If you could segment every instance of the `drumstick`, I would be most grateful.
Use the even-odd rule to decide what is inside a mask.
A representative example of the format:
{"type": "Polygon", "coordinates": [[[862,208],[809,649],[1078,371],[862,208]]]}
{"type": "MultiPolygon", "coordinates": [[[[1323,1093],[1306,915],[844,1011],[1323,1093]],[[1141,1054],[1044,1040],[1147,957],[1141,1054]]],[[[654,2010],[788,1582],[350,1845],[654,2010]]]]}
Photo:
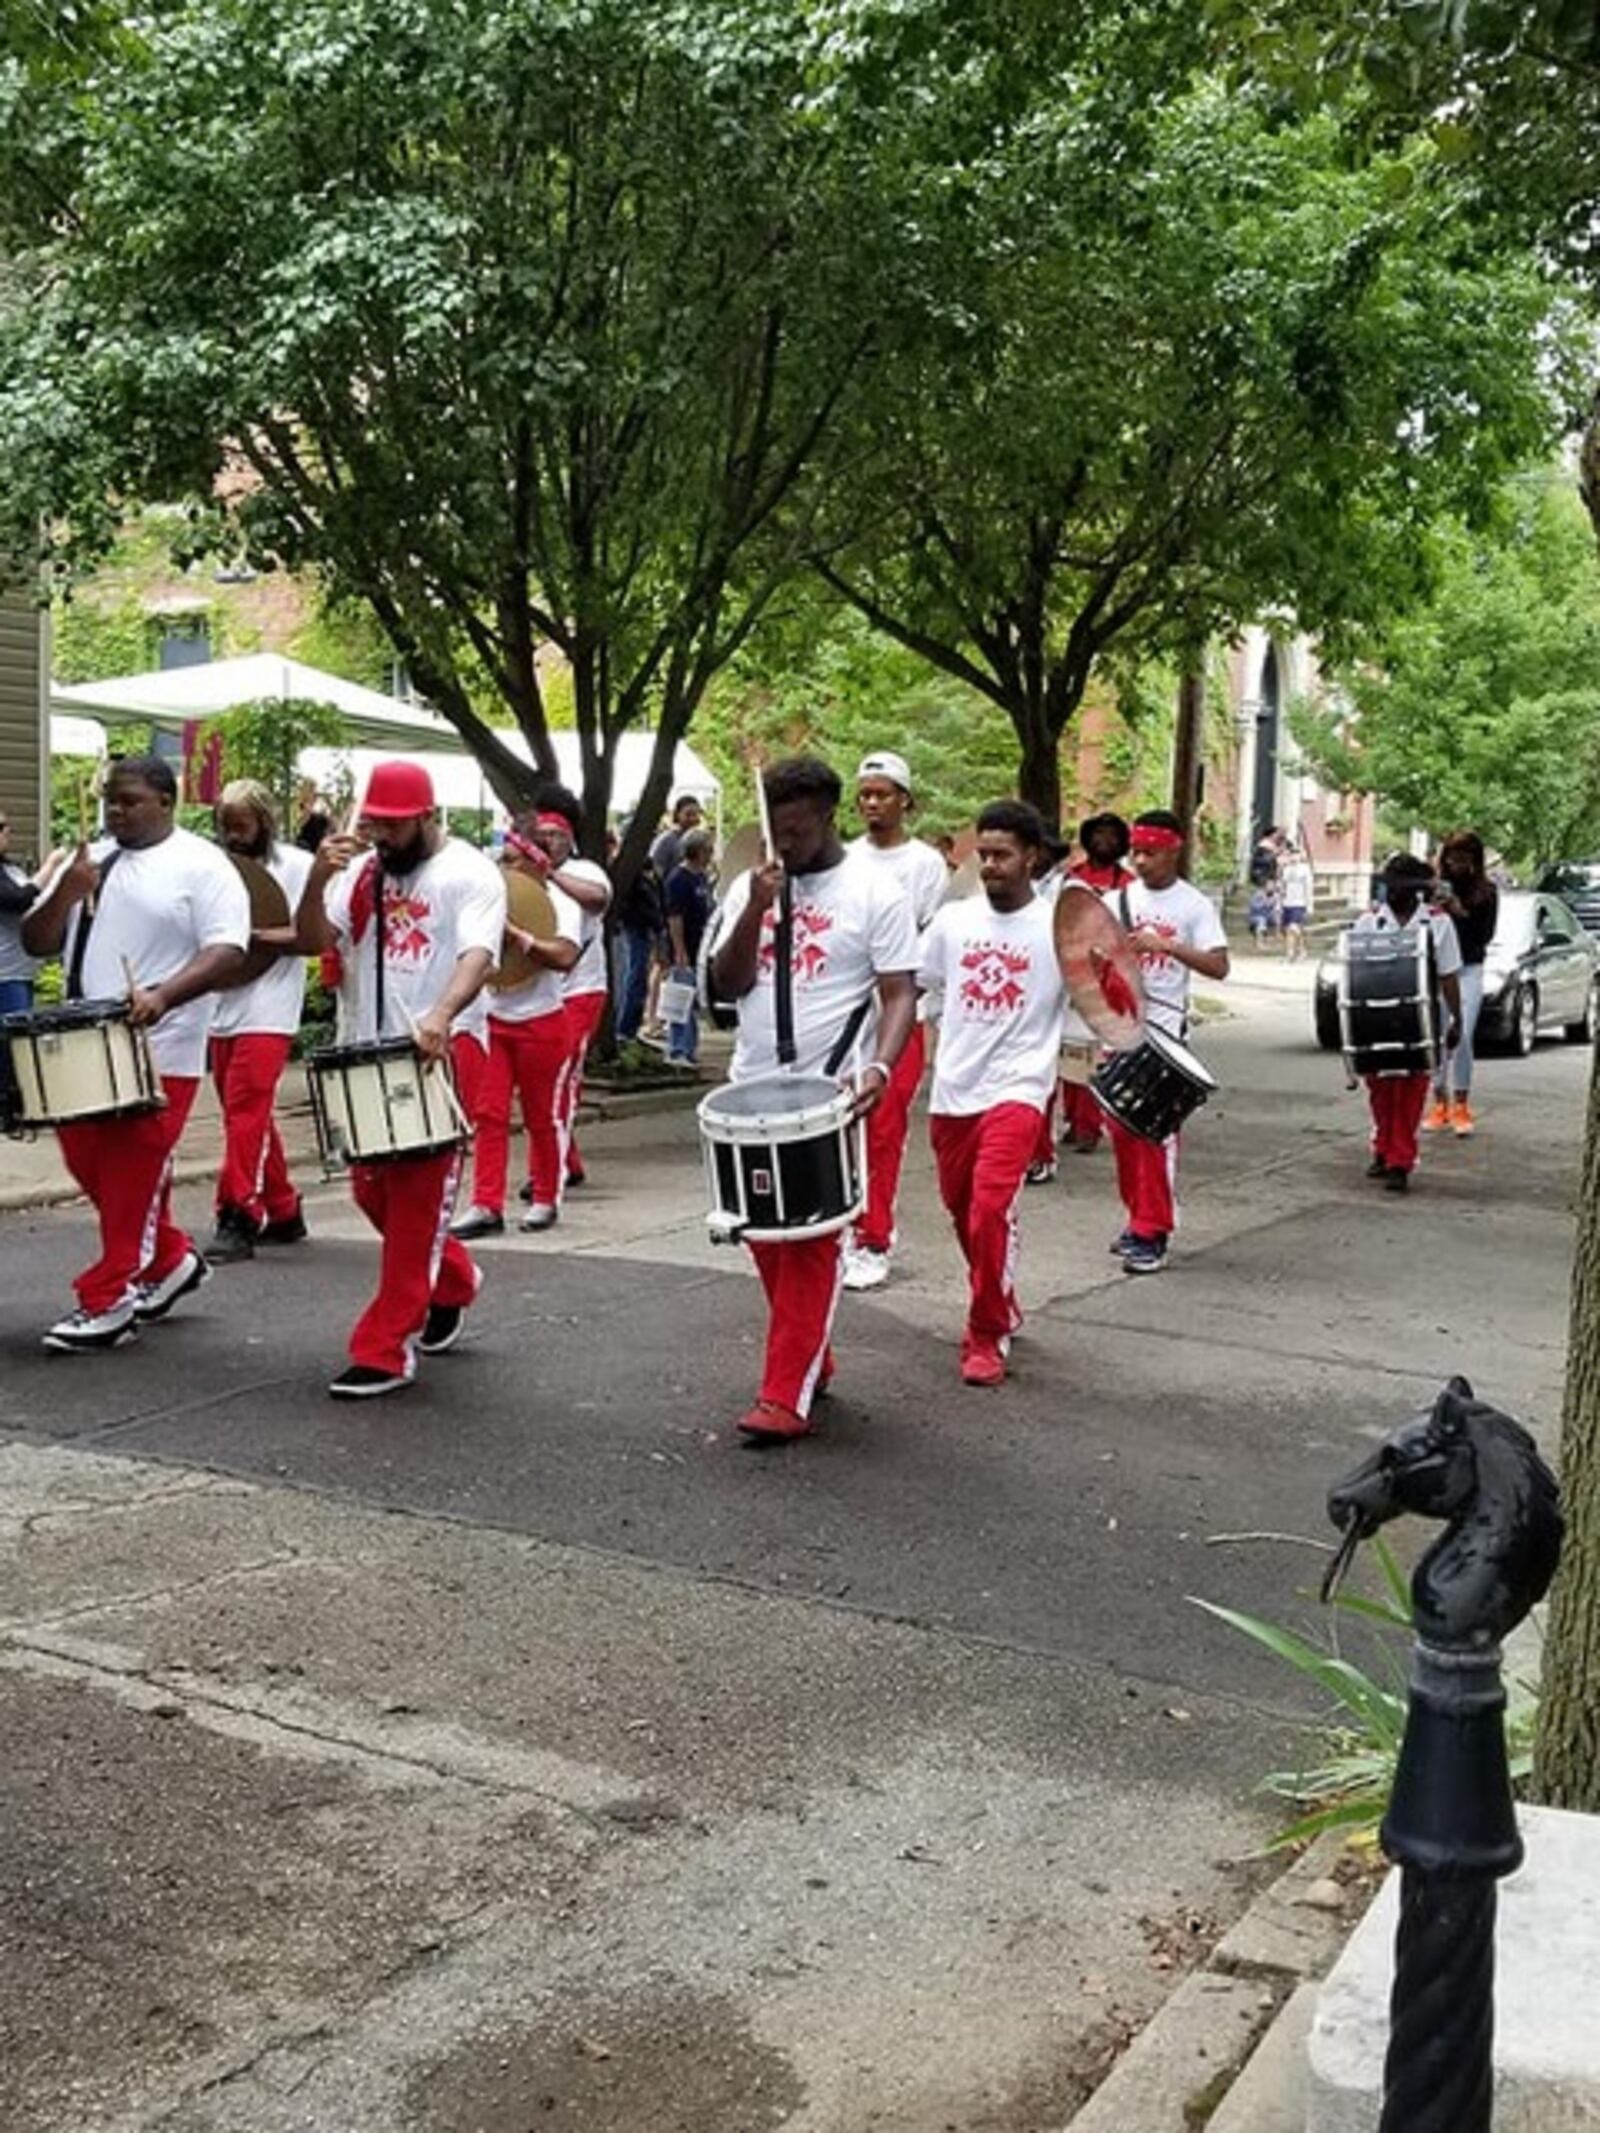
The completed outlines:
{"type": "MultiPolygon", "coordinates": [[[[439,1085],[457,1124],[464,1136],[471,1133],[471,1124],[458,1100],[449,1076],[441,1078],[439,1085]]],[[[414,1041],[418,1042],[420,1049],[420,1026],[417,1018],[402,1001],[402,1011],[411,1029],[414,1041]]],[[[436,1062],[423,1055],[423,1066],[425,1071],[431,1070],[436,1062]]]]}
{"type": "Polygon", "coordinates": [[[758,762],[755,768],[755,778],[759,828],[762,840],[764,864],[770,865],[776,856],[773,840],[769,806],[765,788],[763,766],[758,762]]]}
{"type": "Polygon", "coordinates": [[[129,957],[124,953],[120,959],[127,987],[130,1005],[137,989],[135,976],[129,957]]]}

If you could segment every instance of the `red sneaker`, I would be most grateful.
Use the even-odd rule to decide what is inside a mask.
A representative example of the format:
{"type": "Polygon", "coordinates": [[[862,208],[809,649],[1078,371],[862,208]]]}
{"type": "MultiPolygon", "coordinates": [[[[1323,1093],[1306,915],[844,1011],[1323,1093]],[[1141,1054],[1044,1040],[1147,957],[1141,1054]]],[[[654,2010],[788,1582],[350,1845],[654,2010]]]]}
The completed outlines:
{"type": "Polygon", "coordinates": [[[1003,1383],[1007,1373],[1006,1357],[999,1343],[968,1334],[963,1339],[960,1371],[963,1384],[992,1388],[1003,1383]]]}
{"type": "Polygon", "coordinates": [[[793,1410],[779,1403],[760,1399],[738,1421],[737,1428],[742,1435],[756,1443],[770,1443],[803,1437],[812,1433],[813,1423],[793,1410]]]}

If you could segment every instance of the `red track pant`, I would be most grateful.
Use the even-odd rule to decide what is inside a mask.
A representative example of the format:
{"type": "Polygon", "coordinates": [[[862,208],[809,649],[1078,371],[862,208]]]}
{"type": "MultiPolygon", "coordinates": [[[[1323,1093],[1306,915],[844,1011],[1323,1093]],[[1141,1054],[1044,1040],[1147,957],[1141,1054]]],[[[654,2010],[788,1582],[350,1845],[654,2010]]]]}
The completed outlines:
{"type": "Polygon", "coordinates": [[[1430,1075],[1420,1074],[1365,1077],[1372,1119],[1372,1148],[1374,1157],[1391,1168],[1407,1172],[1415,1168],[1419,1157],[1419,1131],[1430,1088],[1430,1075]]]}
{"type": "Polygon", "coordinates": [[[378,1164],[357,1164],[350,1171],[354,1200],[383,1238],[378,1291],[352,1331],[348,1349],[352,1362],[410,1378],[416,1369],[412,1343],[423,1328],[430,1303],[467,1306],[474,1300],[480,1282],[477,1268],[461,1243],[447,1235],[462,1163],[459,1150],[378,1164]]]}
{"type": "Polygon", "coordinates": [[[256,1031],[210,1039],[210,1064],[222,1111],[225,1150],[216,1188],[217,1208],[231,1206],[242,1210],[257,1223],[290,1219],[299,1207],[299,1196],[292,1182],[274,1115],[275,1095],[292,1046],[289,1036],[256,1031]]]}
{"type": "Polygon", "coordinates": [[[986,1343],[1004,1339],[1017,1329],[1022,1317],[1014,1286],[1018,1249],[1018,1205],[1028,1165],[1034,1160],[1041,1114],[1034,1105],[1007,1101],[977,1115],[934,1115],[929,1122],[942,1200],[952,1218],[969,1271],[968,1334],[986,1343]]]}
{"type": "Polygon", "coordinates": [[[451,1062],[458,1101],[469,1124],[475,1127],[488,1065],[488,1045],[470,1034],[458,1033],[451,1037],[451,1062]]]}
{"type": "MultiPolygon", "coordinates": [[[[571,996],[566,1003],[570,1064],[563,1100],[563,1125],[564,1143],[563,1180],[583,1177],[584,1167],[576,1142],[575,1118],[582,1091],[587,1051],[600,1025],[607,1003],[607,993],[598,991],[571,996]]],[[[536,1190],[535,1199],[543,1198],[536,1190]]]]}
{"type": "Polygon", "coordinates": [[[925,1065],[925,1026],[915,1023],[911,1035],[876,1106],[868,1116],[866,1128],[868,1190],[864,1212],[855,1227],[855,1241],[859,1246],[888,1253],[893,1243],[895,1208],[911,1113],[925,1065]]]}
{"type": "Polygon", "coordinates": [[[831,1328],[840,1291],[842,1272],[842,1232],[827,1237],[778,1243],[749,1243],[769,1304],[769,1324],[760,1397],[808,1417],[817,1387],[832,1375],[831,1328]]]}
{"type": "Polygon", "coordinates": [[[1081,1146],[1093,1146],[1098,1144],[1105,1126],[1105,1115],[1087,1084],[1063,1080],[1060,1085],[1063,1129],[1073,1142],[1081,1146]]]}
{"type": "Polygon", "coordinates": [[[161,1077],[167,1105],[159,1111],[59,1126],[57,1130],[62,1155],[72,1176],[97,1210],[102,1256],[73,1283],[80,1305],[93,1314],[104,1313],[119,1304],[137,1281],[158,1281],[172,1272],[192,1247],[190,1237],[170,1219],[170,1192],[173,1152],[189,1115],[199,1084],[198,1077],[161,1077]]]}
{"type": "Polygon", "coordinates": [[[477,1101],[472,1204],[503,1213],[506,1194],[510,1122],[513,1092],[521,1104],[535,1204],[555,1206],[560,1199],[563,1147],[563,1099],[570,1056],[567,1011],[563,1009],[522,1023],[490,1019],[490,1046],[477,1101]]]}
{"type": "Polygon", "coordinates": [[[1127,1228],[1135,1236],[1146,1239],[1167,1238],[1176,1227],[1176,1181],[1179,1141],[1176,1134],[1158,1145],[1130,1132],[1113,1118],[1108,1123],[1116,1160],[1118,1184],[1127,1217],[1127,1228]]]}

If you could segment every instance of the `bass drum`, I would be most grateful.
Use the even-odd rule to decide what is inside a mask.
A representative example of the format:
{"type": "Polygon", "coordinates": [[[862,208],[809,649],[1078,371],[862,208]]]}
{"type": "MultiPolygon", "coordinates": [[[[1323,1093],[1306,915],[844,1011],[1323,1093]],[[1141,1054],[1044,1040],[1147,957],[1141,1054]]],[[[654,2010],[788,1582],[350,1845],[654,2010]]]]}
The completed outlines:
{"type": "Polygon", "coordinates": [[[1433,1072],[1438,1061],[1438,1018],[1435,1004],[1430,932],[1424,927],[1352,930],[1341,940],[1338,987],[1340,1044],[1351,1075],[1384,1077],[1433,1072]]]}
{"type": "Polygon", "coordinates": [[[1096,1100],[1109,1116],[1138,1137],[1159,1145],[1169,1139],[1218,1087],[1214,1076],[1188,1047],[1150,1024],[1141,1042],[1129,1050],[1113,1054],[1103,1061],[1088,1084],[1096,1100]]]}

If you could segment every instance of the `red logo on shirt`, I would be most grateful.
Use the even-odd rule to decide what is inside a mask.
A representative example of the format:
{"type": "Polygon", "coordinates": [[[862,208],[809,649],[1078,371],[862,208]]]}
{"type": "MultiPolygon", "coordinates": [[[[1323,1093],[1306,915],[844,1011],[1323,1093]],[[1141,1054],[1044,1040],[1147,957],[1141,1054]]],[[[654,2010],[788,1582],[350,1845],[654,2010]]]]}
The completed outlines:
{"type": "Polygon", "coordinates": [[[420,966],[431,952],[432,940],[425,922],[432,916],[432,903],[418,893],[386,885],[384,895],[385,956],[420,966]]]}
{"type": "Polygon", "coordinates": [[[1032,966],[1029,951],[976,943],[964,952],[959,966],[964,973],[958,995],[964,1007],[988,1018],[1019,1013],[1026,1002],[1025,980],[1032,966]]]}
{"type": "MultiPolygon", "coordinates": [[[[805,982],[815,982],[825,973],[828,961],[827,936],[832,932],[835,922],[833,914],[819,906],[803,903],[795,905],[792,915],[791,973],[795,978],[805,982]]],[[[760,974],[770,977],[775,962],[774,939],[777,920],[776,913],[770,909],[763,917],[759,962],[760,974]]]]}

